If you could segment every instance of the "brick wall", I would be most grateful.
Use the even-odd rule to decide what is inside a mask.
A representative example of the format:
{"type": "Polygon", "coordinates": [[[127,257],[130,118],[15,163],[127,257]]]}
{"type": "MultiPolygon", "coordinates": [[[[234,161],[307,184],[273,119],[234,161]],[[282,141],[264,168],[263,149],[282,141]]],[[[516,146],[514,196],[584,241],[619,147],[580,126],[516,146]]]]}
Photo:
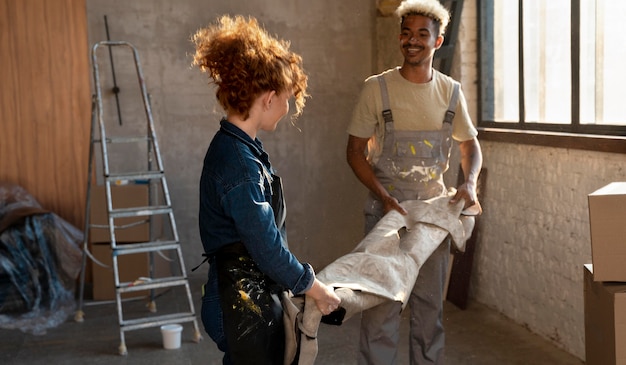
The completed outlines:
{"type": "MultiPolygon", "coordinates": [[[[584,360],[583,264],[591,262],[591,255],[587,195],[612,181],[624,181],[626,174],[626,159],[624,155],[577,150],[481,141],[484,157],[484,165],[489,172],[482,222],[482,235],[477,250],[470,294],[474,299],[493,308],[578,357],[584,360]]],[[[472,117],[477,119],[477,38],[475,1],[465,1],[453,75],[462,82],[472,117]]]]}

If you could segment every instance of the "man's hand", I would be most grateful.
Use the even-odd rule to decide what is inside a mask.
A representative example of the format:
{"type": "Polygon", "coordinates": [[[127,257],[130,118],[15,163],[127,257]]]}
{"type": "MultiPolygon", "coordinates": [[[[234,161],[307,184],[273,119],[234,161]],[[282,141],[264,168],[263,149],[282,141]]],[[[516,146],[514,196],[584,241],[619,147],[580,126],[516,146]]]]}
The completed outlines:
{"type": "Polygon", "coordinates": [[[395,210],[399,212],[403,215],[407,215],[408,213],[399,203],[397,199],[391,196],[387,196],[382,200],[384,208],[384,212],[385,214],[392,210],[395,210]]]}
{"type": "Polygon", "coordinates": [[[476,188],[478,178],[482,165],[482,153],[480,145],[477,139],[474,138],[460,143],[461,161],[462,170],[466,181],[458,187],[455,195],[450,201],[451,204],[456,204],[461,199],[465,200],[464,211],[472,206],[477,215],[483,212],[477,197],[476,188]]]}
{"type": "Polygon", "coordinates": [[[396,210],[404,215],[409,214],[406,210],[400,206],[397,200],[391,196],[383,186],[375,175],[371,166],[367,161],[365,153],[369,138],[361,138],[350,135],[348,141],[346,152],[348,163],[357,177],[365,187],[382,201],[385,214],[392,210],[396,210]]]}
{"type": "Polygon", "coordinates": [[[461,198],[465,201],[463,210],[473,207],[476,212],[476,216],[482,213],[482,209],[479,202],[477,197],[476,188],[474,184],[470,182],[466,182],[458,187],[455,196],[450,200],[449,204],[456,204],[461,198]]]}

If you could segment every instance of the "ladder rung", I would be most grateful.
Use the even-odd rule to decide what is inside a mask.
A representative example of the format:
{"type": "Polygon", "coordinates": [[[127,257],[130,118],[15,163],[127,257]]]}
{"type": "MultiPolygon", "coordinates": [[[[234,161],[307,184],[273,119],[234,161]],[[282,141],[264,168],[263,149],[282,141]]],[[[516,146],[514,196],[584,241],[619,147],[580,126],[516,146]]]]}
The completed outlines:
{"type": "Polygon", "coordinates": [[[116,255],[133,254],[137,253],[150,252],[165,250],[169,250],[176,249],[180,247],[179,243],[176,241],[154,241],[150,242],[136,243],[123,244],[119,244],[115,246],[114,251],[116,255]]]}
{"type": "Polygon", "coordinates": [[[163,214],[169,214],[173,209],[169,206],[146,206],[144,207],[122,208],[118,209],[114,209],[110,211],[109,215],[113,218],[131,217],[142,216],[149,216],[163,214]]]}
{"type": "MultiPolygon", "coordinates": [[[[146,135],[147,136],[127,136],[107,137],[105,142],[110,143],[130,143],[148,141],[152,139],[150,137],[146,135]]],[[[102,140],[98,140],[99,143],[102,140]]]]}
{"type": "Polygon", "coordinates": [[[142,171],[140,172],[136,172],[118,173],[110,174],[105,178],[109,181],[124,180],[133,180],[131,181],[137,180],[156,179],[164,177],[164,171],[142,171]]]}
{"type": "Polygon", "coordinates": [[[121,283],[117,290],[120,293],[134,292],[144,290],[163,288],[185,285],[187,284],[187,278],[180,276],[175,277],[153,278],[148,281],[140,282],[127,282],[121,283]]]}
{"type": "Polygon", "coordinates": [[[121,330],[127,331],[151,327],[155,327],[160,326],[165,324],[169,324],[183,322],[191,322],[196,320],[194,313],[188,312],[179,313],[159,316],[154,316],[135,319],[122,321],[120,325],[121,330]]]}
{"type": "MultiPolygon", "coordinates": [[[[114,229],[117,230],[127,229],[130,228],[142,225],[143,224],[149,223],[149,219],[143,219],[145,220],[141,220],[126,224],[122,225],[114,225],[114,229]]],[[[107,229],[108,231],[110,225],[106,224],[89,224],[89,228],[107,229]]]]}

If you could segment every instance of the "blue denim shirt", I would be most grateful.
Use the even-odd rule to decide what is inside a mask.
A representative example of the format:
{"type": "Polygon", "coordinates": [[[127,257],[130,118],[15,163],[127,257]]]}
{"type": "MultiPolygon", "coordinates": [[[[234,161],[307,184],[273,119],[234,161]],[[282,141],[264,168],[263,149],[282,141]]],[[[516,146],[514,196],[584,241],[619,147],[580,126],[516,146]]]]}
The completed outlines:
{"type": "Polygon", "coordinates": [[[254,140],[239,128],[224,119],[220,123],[221,127],[214,137],[206,153],[200,183],[200,195],[199,224],[201,240],[206,254],[210,257],[220,248],[231,243],[242,242],[260,270],[280,285],[291,290],[295,294],[299,294],[309,289],[313,285],[314,273],[309,264],[299,262],[288,249],[284,227],[277,227],[271,203],[272,192],[271,185],[273,170],[270,163],[268,154],[263,150],[263,145],[259,139],[254,140]]]}

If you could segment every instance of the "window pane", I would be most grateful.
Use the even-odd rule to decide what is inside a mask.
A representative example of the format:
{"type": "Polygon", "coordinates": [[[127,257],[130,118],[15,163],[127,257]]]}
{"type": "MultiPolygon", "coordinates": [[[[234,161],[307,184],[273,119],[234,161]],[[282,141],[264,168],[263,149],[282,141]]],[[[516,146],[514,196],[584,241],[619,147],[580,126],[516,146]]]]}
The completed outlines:
{"type": "Polygon", "coordinates": [[[626,124],[626,114],[623,110],[622,94],[626,84],[626,20],[626,0],[477,0],[480,7],[481,73],[480,89],[481,95],[481,119],[487,126],[493,126],[492,122],[507,122],[506,127],[552,131],[570,131],[576,133],[603,133],[623,135],[626,124]],[[572,92],[572,79],[576,82],[580,95],[573,97],[572,92]],[[572,69],[573,61],[580,61],[580,70],[572,69]],[[572,14],[572,4],[580,4],[580,9],[572,14]],[[572,44],[572,35],[580,39],[580,43],[572,44]],[[581,103],[573,108],[571,100],[581,103]],[[580,25],[580,29],[572,29],[572,24],[580,25]],[[579,51],[581,55],[573,55],[572,50],[579,51]],[[572,116],[572,109],[581,114],[572,116]],[[523,41],[520,55],[520,37],[523,41]],[[545,124],[534,128],[532,124],[545,124]],[[599,128],[592,125],[610,127],[599,128]]]}
{"type": "Polygon", "coordinates": [[[583,18],[585,28],[581,28],[581,123],[592,124],[626,125],[626,116],[623,110],[623,89],[626,84],[626,73],[623,68],[626,61],[626,48],[624,48],[624,14],[626,14],[626,2],[618,0],[584,0],[581,5],[581,13],[590,15],[583,18]]]}
{"type": "Polygon", "coordinates": [[[518,1],[494,1],[493,13],[494,22],[493,37],[494,56],[493,63],[493,80],[494,96],[493,103],[494,107],[492,120],[502,122],[519,121],[519,88],[518,84],[519,76],[519,62],[518,41],[519,37],[518,24],[518,1]]]}
{"type": "Polygon", "coordinates": [[[571,50],[570,32],[571,24],[569,15],[571,5],[569,0],[524,0],[523,5],[524,15],[524,72],[525,114],[526,122],[552,123],[571,124],[571,50]]]}
{"type": "Polygon", "coordinates": [[[595,50],[595,29],[596,25],[595,18],[595,4],[596,0],[581,0],[580,35],[580,120],[581,124],[595,124],[595,50]]]}

